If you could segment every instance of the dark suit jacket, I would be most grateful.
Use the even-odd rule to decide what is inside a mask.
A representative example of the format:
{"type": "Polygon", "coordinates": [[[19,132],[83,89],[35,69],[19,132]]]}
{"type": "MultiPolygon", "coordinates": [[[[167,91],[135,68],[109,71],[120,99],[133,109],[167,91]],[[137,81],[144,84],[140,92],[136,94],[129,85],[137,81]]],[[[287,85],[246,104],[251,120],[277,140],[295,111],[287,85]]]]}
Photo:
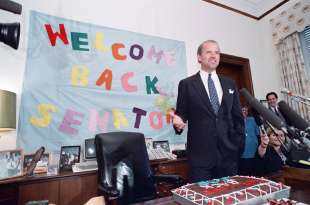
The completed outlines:
{"type": "Polygon", "coordinates": [[[180,81],[178,89],[178,94],[176,112],[184,121],[188,123],[187,150],[189,165],[192,166],[211,168],[221,163],[229,163],[233,161],[235,162],[243,150],[244,144],[244,120],[241,111],[238,91],[233,81],[220,75],[219,78],[223,91],[222,101],[217,116],[213,110],[208,95],[200,76],[199,71],[198,73],[180,81]]]}
{"type": "Polygon", "coordinates": [[[272,111],[272,112],[276,114],[274,115],[278,115],[276,116],[279,117],[286,125],[287,123],[284,117],[279,109],[278,110],[278,114],[277,114],[274,109],[268,106],[268,109],[272,111]]]}

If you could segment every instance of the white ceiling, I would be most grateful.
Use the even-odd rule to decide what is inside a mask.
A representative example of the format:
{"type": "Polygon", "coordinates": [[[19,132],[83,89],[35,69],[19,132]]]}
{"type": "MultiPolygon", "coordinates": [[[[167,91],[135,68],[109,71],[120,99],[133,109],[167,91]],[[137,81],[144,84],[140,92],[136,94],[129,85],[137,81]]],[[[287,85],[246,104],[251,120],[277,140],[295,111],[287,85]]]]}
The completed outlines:
{"type": "Polygon", "coordinates": [[[258,18],[266,12],[270,10],[276,6],[280,3],[284,2],[284,0],[211,0],[207,2],[213,3],[212,2],[218,3],[248,14],[258,18]]]}

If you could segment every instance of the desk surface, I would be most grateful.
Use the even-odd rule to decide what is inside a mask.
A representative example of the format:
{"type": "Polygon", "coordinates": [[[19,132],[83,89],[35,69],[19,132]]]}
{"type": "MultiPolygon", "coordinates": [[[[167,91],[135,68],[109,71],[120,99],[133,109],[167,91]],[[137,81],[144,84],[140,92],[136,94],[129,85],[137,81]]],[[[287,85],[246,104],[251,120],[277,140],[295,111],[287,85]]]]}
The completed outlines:
{"type": "Polygon", "coordinates": [[[73,171],[68,171],[60,172],[59,174],[55,175],[47,175],[47,173],[37,174],[32,175],[34,176],[23,176],[7,179],[0,180],[0,185],[10,184],[23,183],[34,181],[46,180],[53,179],[63,178],[75,176],[87,175],[91,174],[95,174],[97,173],[96,169],[95,171],[88,171],[76,173],[71,172],[73,171]]]}

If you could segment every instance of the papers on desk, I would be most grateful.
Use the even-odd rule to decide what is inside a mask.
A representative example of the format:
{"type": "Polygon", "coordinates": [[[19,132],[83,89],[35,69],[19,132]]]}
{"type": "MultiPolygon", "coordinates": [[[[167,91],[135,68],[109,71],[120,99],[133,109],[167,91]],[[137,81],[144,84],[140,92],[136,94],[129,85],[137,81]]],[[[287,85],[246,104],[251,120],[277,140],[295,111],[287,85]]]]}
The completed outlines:
{"type": "Polygon", "coordinates": [[[153,149],[151,148],[152,149],[147,149],[148,155],[150,160],[163,159],[176,159],[176,156],[173,154],[169,152],[166,152],[164,149],[160,148],[153,149]]]}
{"type": "Polygon", "coordinates": [[[87,161],[79,163],[77,163],[72,166],[72,170],[74,173],[78,172],[82,172],[96,170],[98,169],[97,161],[93,161],[95,160],[91,161],[87,161]]]}

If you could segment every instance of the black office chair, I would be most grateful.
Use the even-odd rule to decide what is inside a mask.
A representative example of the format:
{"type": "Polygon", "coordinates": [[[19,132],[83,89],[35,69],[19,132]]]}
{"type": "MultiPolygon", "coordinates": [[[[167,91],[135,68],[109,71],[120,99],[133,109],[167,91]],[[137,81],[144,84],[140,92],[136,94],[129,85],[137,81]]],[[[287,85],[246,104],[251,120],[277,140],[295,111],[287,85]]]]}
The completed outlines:
{"type": "Polygon", "coordinates": [[[164,182],[171,183],[177,186],[181,185],[183,181],[178,175],[152,175],[149,160],[145,143],[144,135],[140,133],[128,132],[111,132],[109,133],[97,134],[95,138],[96,154],[98,166],[98,177],[99,183],[98,188],[102,193],[105,198],[107,204],[117,201],[117,204],[125,205],[153,199],[157,197],[156,190],[156,182],[164,182]]]}

